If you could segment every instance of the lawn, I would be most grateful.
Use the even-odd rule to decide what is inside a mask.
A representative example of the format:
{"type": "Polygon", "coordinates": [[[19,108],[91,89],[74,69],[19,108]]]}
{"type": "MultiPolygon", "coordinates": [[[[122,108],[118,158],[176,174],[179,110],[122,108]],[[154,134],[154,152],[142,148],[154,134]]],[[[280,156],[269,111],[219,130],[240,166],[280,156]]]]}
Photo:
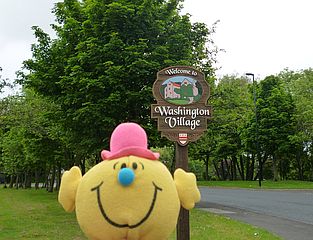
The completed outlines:
{"type": "Polygon", "coordinates": [[[168,102],[179,105],[185,105],[189,104],[189,100],[181,99],[170,99],[172,100],[167,100],[168,102]]]}
{"type": "MultiPolygon", "coordinates": [[[[276,181],[264,180],[266,181],[262,181],[262,185],[261,188],[264,189],[313,189],[313,182],[303,181],[296,181],[292,180],[282,181],[276,181]]],[[[219,187],[243,188],[251,188],[256,189],[260,188],[259,186],[259,182],[257,181],[200,181],[199,180],[198,185],[202,186],[219,187]]]]}
{"type": "MultiPolygon", "coordinates": [[[[55,240],[86,240],[76,221],[75,214],[71,214],[65,213],[58,203],[56,193],[48,193],[43,190],[4,189],[0,186],[0,240],[20,240],[37,239],[44,240],[48,239],[55,240]]],[[[257,239],[272,240],[281,239],[261,229],[220,216],[205,212],[196,209],[191,212],[191,240],[240,240],[257,239]]],[[[170,240],[176,240],[174,232],[170,240]]]]}

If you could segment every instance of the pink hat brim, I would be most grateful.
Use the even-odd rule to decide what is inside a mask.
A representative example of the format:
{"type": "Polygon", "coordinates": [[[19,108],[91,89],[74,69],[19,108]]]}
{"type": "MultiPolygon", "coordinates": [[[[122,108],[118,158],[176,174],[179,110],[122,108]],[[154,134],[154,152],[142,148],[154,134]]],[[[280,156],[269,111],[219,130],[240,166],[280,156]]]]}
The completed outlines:
{"type": "Polygon", "coordinates": [[[117,152],[111,153],[111,152],[106,150],[102,150],[101,155],[102,159],[105,160],[111,160],[123,157],[132,155],[135,156],[149,159],[150,160],[158,160],[161,154],[153,152],[150,150],[145,148],[141,148],[136,146],[137,147],[130,147],[124,148],[120,150],[117,152]]]}

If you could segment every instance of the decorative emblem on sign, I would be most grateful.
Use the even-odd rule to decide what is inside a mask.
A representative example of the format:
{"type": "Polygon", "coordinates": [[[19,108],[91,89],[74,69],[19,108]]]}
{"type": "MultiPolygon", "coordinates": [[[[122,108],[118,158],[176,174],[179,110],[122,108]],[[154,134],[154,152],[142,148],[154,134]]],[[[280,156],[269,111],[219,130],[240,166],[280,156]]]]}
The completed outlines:
{"type": "Polygon", "coordinates": [[[179,143],[182,145],[186,145],[188,142],[188,134],[186,133],[179,133],[179,143]]]}
{"type": "Polygon", "coordinates": [[[179,144],[183,146],[187,145],[189,141],[196,141],[207,128],[207,119],[211,117],[211,107],[206,105],[209,97],[209,86],[204,78],[204,74],[193,68],[185,66],[176,66],[163,69],[157,73],[157,78],[153,86],[153,93],[158,104],[151,104],[151,118],[158,118],[158,130],[162,132],[162,136],[166,137],[170,140],[178,142],[179,144]]]}
{"type": "Polygon", "coordinates": [[[180,105],[187,105],[192,104],[197,102],[201,99],[202,93],[202,87],[197,81],[190,77],[182,76],[175,76],[177,77],[172,77],[163,82],[161,86],[160,91],[161,95],[167,102],[180,105]]]}

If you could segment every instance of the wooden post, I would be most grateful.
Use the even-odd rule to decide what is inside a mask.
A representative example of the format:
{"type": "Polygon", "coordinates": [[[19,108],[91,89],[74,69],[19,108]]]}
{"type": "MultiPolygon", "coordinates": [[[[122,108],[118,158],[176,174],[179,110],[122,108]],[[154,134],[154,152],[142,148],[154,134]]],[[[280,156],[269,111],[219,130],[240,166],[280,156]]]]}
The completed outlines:
{"type": "MultiPolygon", "coordinates": [[[[177,240],[190,240],[190,234],[189,215],[189,211],[181,207],[176,232],[177,236],[177,240]]],[[[188,145],[184,146],[179,145],[176,141],[175,148],[175,156],[176,168],[181,168],[186,171],[188,171],[188,145]]]]}
{"type": "MultiPolygon", "coordinates": [[[[187,66],[172,66],[162,70],[157,73],[157,78],[153,85],[153,94],[158,104],[151,104],[151,117],[158,119],[158,129],[163,134],[161,135],[176,143],[176,158],[176,167],[188,171],[188,143],[193,142],[199,139],[203,132],[207,130],[207,118],[211,118],[211,106],[207,105],[210,93],[210,88],[203,73],[194,68],[187,66]],[[192,90],[193,97],[188,96],[192,90]]],[[[190,240],[189,211],[181,208],[177,226],[177,240],[190,240]]]]}

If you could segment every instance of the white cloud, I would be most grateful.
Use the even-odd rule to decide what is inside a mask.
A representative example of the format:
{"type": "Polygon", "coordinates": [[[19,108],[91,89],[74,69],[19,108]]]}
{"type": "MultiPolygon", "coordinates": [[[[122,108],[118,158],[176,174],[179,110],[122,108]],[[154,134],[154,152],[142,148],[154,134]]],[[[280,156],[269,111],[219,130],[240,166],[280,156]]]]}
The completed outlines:
{"type": "Polygon", "coordinates": [[[54,17],[51,11],[54,6],[55,0],[0,0],[0,65],[3,70],[1,73],[2,77],[11,79],[12,81],[15,77],[15,72],[21,69],[22,62],[31,56],[31,44],[35,42],[35,38],[31,29],[32,26],[39,26],[45,31],[52,33],[52,30],[50,24],[54,22],[54,17]]]}
{"type": "Polygon", "coordinates": [[[313,48],[311,47],[313,40],[313,34],[310,30],[313,19],[311,12],[313,8],[313,3],[309,0],[264,0],[260,1],[252,0],[239,0],[235,1],[225,0],[212,0],[208,1],[194,0],[185,0],[185,12],[189,12],[192,16],[192,20],[203,22],[210,26],[215,20],[220,20],[215,37],[215,41],[218,46],[226,50],[226,53],[221,53],[218,60],[222,68],[219,72],[220,74],[253,72],[258,76],[262,78],[268,75],[277,73],[287,67],[296,70],[310,67],[313,59],[313,48]]]}
{"type": "MultiPolygon", "coordinates": [[[[311,31],[313,2],[308,0],[210,0],[184,0],[185,9],[183,11],[191,13],[193,21],[205,22],[210,27],[216,20],[220,20],[215,37],[215,41],[218,47],[225,49],[227,53],[221,53],[218,58],[221,69],[217,74],[224,74],[252,72],[261,78],[267,75],[277,73],[287,67],[294,70],[312,67],[313,57],[313,32],[311,31]]],[[[52,34],[49,25],[55,21],[51,10],[57,0],[0,0],[0,65],[3,69],[2,75],[7,78],[14,79],[14,72],[20,69],[23,60],[31,56],[30,47],[35,41],[31,27],[37,25],[52,34]]]]}

